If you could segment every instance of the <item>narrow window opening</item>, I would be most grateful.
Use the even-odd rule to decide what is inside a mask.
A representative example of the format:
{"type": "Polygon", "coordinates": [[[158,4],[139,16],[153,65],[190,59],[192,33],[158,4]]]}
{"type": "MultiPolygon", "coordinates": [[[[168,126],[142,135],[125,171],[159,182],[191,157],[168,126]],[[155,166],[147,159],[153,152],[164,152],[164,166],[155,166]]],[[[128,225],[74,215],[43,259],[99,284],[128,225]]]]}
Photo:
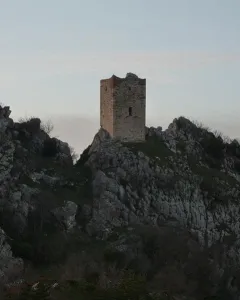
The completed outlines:
{"type": "Polygon", "coordinates": [[[129,107],[129,116],[132,116],[132,107],[129,107]]]}

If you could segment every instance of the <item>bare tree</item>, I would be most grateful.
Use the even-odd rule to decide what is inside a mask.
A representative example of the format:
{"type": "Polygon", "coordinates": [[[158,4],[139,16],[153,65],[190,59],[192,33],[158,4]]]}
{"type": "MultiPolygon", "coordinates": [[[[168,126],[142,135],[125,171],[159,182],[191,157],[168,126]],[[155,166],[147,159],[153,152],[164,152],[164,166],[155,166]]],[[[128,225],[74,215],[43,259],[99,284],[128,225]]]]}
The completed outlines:
{"type": "Polygon", "coordinates": [[[207,131],[211,131],[210,127],[209,127],[205,125],[201,122],[197,120],[191,119],[191,122],[195,125],[196,125],[197,128],[202,129],[207,131]]]}
{"type": "Polygon", "coordinates": [[[53,123],[49,120],[45,121],[47,122],[41,123],[41,129],[44,131],[48,134],[49,134],[53,131],[54,127],[53,123]]]}

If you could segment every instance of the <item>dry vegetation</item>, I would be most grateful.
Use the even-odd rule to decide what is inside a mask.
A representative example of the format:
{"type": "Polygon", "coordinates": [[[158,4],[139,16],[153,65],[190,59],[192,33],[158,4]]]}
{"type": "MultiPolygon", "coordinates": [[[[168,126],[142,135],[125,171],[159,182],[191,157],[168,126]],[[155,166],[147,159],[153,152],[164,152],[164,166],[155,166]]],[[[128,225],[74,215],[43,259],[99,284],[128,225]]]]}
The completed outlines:
{"type": "MultiPolygon", "coordinates": [[[[6,299],[38,300],[77,299],[114,299],[118,300],[129,299],[157,299],[161,300],[178,299],[204,299],[210,299],[227,300],[231,299],[227,289],[225,278],[219,276],[218,269],[223,260],[224,253],[223,248],[214,246],[207,251],[200,249],[199,245],[195,238],[187,231],[165,227],[157,228],[144,226],[136,228],[132,233],[122,231],[116,233],[105,242],[90,240],[78,245],[76,250],[68,254],[65,260],[56,264],[49,264],[39,268],[33,265],[29,266],[25,271],[24,278],[27,283],[10,289],[6,299]],[[121,252],[111,245],[124,239],[128,246],[127,251],[121,252]]],[[[239,274],[235,273],[236,280],[240,280],[239,274]]]]}

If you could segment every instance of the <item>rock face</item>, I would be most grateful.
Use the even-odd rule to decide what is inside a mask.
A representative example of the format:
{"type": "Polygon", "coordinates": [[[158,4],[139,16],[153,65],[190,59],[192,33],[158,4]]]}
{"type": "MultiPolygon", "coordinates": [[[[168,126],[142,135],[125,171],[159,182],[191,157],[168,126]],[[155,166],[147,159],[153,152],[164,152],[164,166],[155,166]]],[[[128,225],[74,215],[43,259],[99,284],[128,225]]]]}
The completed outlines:
{"type": "MultiPolygon", "coordinates": [[[[50,186],[55,183],[57,179],[52,176],[48,176],[44,170],[44,164],[51,158],[54,167],[54,160],[60,164],[68,165],[72,166],[73,164],[68,145],[56,139],[52,139],[41,127],[41,121],[35,118],[19,123],[14,123],[10,116],[11,110],[7,107],[0,107],[0,225],[2,229],[0,227],[0,279],[2,283],[13,279],[23,270],[23,259],[14,258],[11,249],[12,241],[16,240],[25,235],[28,229],[30,216],[39,208],[38,198],[43,188],[37,182],[45,182],[45,184],[50,186]]],[[[67,219],[68,226],[70,226],[67,219]]]]}
{"type": "Polygon", "coordinates": [[[67,201],[63,207],[57,207],[53,212],[57,219],[65,225],[66,230],[71,230],[76,224],[76,220],[77,208],[78,208],[76,203],[69,201],[67,201]]]}
{"type": "Polygon", "coordinates": [[[240,215],[239,208],[240,188],[239,165],[240,160],[239,151],[240,147],[238,143],[234,142],[228,144],[224,143],[221,137],[216,137],[206,130],[199,128],[184,118],[178,118],[165,130],[149,128],[146,143],[132,144],[121,144],[116,141],[109,139],[107,133],[101,130],[96,136],[88,152],[89,157],[86,163],[96,173],[93,182],[93,216],[88,225],[101,234],[103,229],[108,232],[114,226],[130,225],[136,223],[159,225],[163,222],[175,223],[181,226],[190,228],[197,236],[203,246],[210,247],[216,242],[232,241],[228,245],[229,255],[239,261],[240,215]],[[101,138],[106,134],[106,139],[101,138]]]}
{"type": "MultiPolygon", "coordinates": [[[[37,257],[38,263],[47,263],[50,255],[53,261],[61,258],[64,245],[69,248],[71,244],[72,233],[86,233],[89,237],[107,241],[116,229],[126,228],[130,229],[136,226],[152,226],[156,228],[180,228],[189,232],[205,250],[220,249],[216,257],[210,259],[218,261],[218,276],[222,276],[229,270],[239,269],[240,261],[240,145],[236,140],[224,141],[222,137],[182,117],[174,120],[164,132],[161,128],[146,128],[146,141],[139,143],[122,143],[112,138],[103,128],[96,134],[92,143],[83,153],[78,161],[74,166],[68,144],[51,137],[44,131],[40,120],[35,118],[19,123],[14,123],[10,117],[10,108],[0,106],[0,274],[0,280],[7,281],[14,280],[22,271],[25,259],[34,261],[37,257]]],[[[119,251],[126,251],[129,257],[134,257],[133,251],[129,252],[136,244],[126,245],[126,238],[121,238],[113,245],[119,251]]],[[[229,289],[235,296],[239,296],[238,286],[232,270],[227,278],[229,289]]],[[[144,256],[145,269],[149,269],[149,258],[144,256]]],[[[137,243],[142,243],[136,238],[137,243]]]]}

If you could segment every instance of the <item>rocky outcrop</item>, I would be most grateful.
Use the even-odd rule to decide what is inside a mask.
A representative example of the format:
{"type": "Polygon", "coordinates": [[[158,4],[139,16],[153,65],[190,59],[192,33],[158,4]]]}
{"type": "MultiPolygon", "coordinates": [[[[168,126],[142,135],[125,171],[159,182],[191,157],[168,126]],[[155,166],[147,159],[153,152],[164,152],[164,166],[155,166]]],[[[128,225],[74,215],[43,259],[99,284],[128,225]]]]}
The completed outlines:
{"type": "MultiPolygon", "coordinates": [[[[109,133],[102,129],[96,134],[91,145],[85,151],[74,166],[68,144],[50,136],[44,131],[40,120],[36,118],[17,123],[10,119],[10,108],[0,106],[0,275],[3,281],[14,280],[23,268],[25,259],[39,263],[59,262],[76,241],[76,237],[86,234],[90,239],[108,241],[108,247],[124,254],[132,261],[138,259],[143,261],[141,270],[151,273],[156,261],[152,261],[155,254],[151,252],[147,255],[143,250],[144,244],[134,228],[139,227],[166,228],[163,240],[167,238],[169,228],[177,228],[191,235],[191,239],[186,239],[189,249],[196,248],[196,241],[205,252],[210,253],[208,261],[216,260],[214,272],[221,278],[228,280],[228,288],[235,295],[239,294],[233,274],[240,266],[240,212],[239,208],[240,190],[240,145],[236,140],[226,141],[220,136],[182,117],[174,120],[164,132],[161,127],[155,128],[146,128],[146,141],[141,143],[123,143],[110,137],[109,133]],[[124,235],[119,236],[114,242],[109,240],[116,231],[127,228],[124,235]]],[[[192,255],[190,250],[185,250],[188,254],[184,259],[192,255]]],[[[201,252],[194,252],[196,257],[201,252]]]]}
{"type": "Polygon", "coordinates": [[[101,129],[95,138],[88,152],[89,157],[86,163],[95,173],[93,184],[93,208],[92,217],[86,227],[96,234],[104,235],[116,226],[126,226],[137,223],[157,225],[167,222],[191,229],[197,236],[202,245],[209,247],[218,242],[225,243],[228,248],[228,255],[235,259],[239,262],[240,241],[240,216],[239,209],[240,189],[239,170],[236,166],[240,163],[240,155],[234,155],[234,151],[238,154],[239,144],[235,142],[225,144],[221,137],[217,137],[206,130],[198,127],[185,118],[174,119],[167,130],[163,131],[159,128],[150,128],[147,132],[147,139],[145,144],[123,144],[108,138],[108,134],[101,129]]]}
{"type": "Polygon", "coordinates": [[[53,210],[53,213],[58,220],[63,223],[67,231],[72,229],[75,225],[76,227],[76,219],[77,209],[78,207],[76,203],[69,201],[68,201],[61,207],[57,207],[57,208],[53,210]]]}
{"type": "MultiPolygon", "coordinates": [[[[12,280],[17,273],[23,269],[23,259],[14,258],[12,253],[11,246],[14,242],[24,236],[28,230],[30,215],[39,208],[38,198],[44,188],[43,183],[47,186],[53,186],[58,179],[54,176],[49,176],[46,171],[48,169],[47,161],[52,161],[52,167],[54,167],[54,162],[72,166],[73,164],[68,145],[56,139],[52,139],[45,131],[41,129],[41,123],[40,119],[34,118],[18,123],[14,123],[10,116],[11,110],[7,107],[0,107],[0,225],[2,229],[0,227],[0,282],[12,280]]],[[[71,222],[67,221],[68,226],[71,226],[71,222]]]]}

